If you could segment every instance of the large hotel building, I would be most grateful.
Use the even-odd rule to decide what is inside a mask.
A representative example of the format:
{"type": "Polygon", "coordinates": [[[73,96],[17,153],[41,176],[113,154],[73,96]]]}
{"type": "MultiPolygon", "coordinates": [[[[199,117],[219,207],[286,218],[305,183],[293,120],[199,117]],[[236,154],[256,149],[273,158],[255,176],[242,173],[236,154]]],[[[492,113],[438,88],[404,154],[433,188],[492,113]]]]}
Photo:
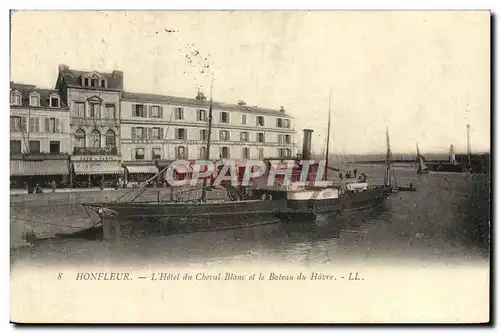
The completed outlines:
{"type": "MultiPolygon", "coordinates": [[[[11,83],[11,176],[21,176],[17,181],[45,181],[38,177],[40,168],[55,169],[46,163],[44,167],[41,162],[34,167],[36,156],[41,155],[47,160],[56,155],[61,162],[58,173],[64,172],[64,177],[55,178],[61,183],[74,186],[94,186],[102,181],[112,181],[118,177],[124,177],[125,181],[133,181],[145,174],[156,173],[160,161],[183,159],[193,160],[205,157],[207,141],[209,101],[200,93],[193,98],[127,92],[123,90],[123,74],[120,70],[107,73],[75,70],[60,64],[58,77],[54,90],[38,89],[33,86],[11,83]],[[32,118],[40,114],[47,129],[28,124],[28,112],[32,118]],[[35,93],[40,99],[39,105],[30,103],[35,93]],[[60,144],[56,150],[56,140],[60,144]]],[[[296,152],[295,133],[291,116],[286,113],[284,108],[274,110],[246,105],[242,102],[234,104],[213,102],[210,158],[215,159],[231,159],[235,160],[294,157],[296,152]]],[[[44,175],[52,172],[47,170],[44,175]]]]}

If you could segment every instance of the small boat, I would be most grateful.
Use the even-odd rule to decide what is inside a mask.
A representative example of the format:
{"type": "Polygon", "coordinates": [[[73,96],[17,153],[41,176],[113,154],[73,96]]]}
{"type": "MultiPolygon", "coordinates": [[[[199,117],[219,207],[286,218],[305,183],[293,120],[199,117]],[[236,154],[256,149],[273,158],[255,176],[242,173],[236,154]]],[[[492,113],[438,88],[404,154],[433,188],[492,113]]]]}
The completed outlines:
{"type": "Polygon", "coordinates": [[[418,143],[416,147],[417,149],[417,163],[418,165],[417,170],[417,174],[427,174],[429,173],[428,168],[425,163],[424,160],[423,156],[420,154],[418,145],[418,143]]]}
{"type": "Polygon", "coordinates": [[[416,188],[411,185],[407,186],[398,186],[398,191],[402,192],[404,191],[409,192],[413,192],[417,191],[417,188],[416,188]]]}

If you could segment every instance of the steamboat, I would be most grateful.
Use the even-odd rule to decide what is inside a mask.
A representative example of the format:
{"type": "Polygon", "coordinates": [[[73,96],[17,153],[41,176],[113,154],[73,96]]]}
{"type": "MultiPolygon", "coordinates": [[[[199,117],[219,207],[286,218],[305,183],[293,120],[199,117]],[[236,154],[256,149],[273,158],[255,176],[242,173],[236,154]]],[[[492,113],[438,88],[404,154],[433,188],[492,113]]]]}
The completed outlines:
{"type": "MultiPolygon", "coordinates": [[[[392,181],[391,155],[388,132],[385,176],[384,183],[379,185],[369,185],[365,179],[337,180],[328,182],[328,170],[333,168],[328,165],[328,148],[331,118],[329,107],[326,155],[326,163],[311,162],[311,144],[313,130],[304,129],[302,153],[295,160],[265,159],[266,170],[262,175],[244,182],[244,175],[249,173],[248,166],[234,168],[234,162],[219,160],[214,173],[203,179],[201,194],[197,199],[180,202],[174,200],[138,201],[140,194],[147,190],[145,186],[176,166],[169,164],[149,180],[144,182],[139,194],[129,201],[83,204],[89,215],[98,216],[102,229],[104,239],[115,239],[128,232],[136,234],[139,229],[143,233],[178,233],[257,225],[267,223],[298,221],[311,221],[321,214],[335,215],[354,211],[371,209],[381,204],[398,189],[392,181]],[[227,192],[226,199],[211,200],[206,198],[207,191],[220,188],[227,192]],[[236,172],[237,181],[217,181],[216,177],[227,176],[228,172],[236,172]]],[[[212,98],[210,98],[210,106],[208,114],[208,124],[206,160],[210,159],[210,144],[212,117],[212,98]]]]}

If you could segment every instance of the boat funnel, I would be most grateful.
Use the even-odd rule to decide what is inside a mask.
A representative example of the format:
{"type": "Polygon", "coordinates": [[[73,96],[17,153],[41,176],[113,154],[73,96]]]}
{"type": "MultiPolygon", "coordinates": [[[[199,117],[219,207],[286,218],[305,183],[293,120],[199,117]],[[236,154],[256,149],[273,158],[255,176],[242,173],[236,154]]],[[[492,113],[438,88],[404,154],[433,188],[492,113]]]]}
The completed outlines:
{"type": "Polygon", "coordinates": [[[303,141],[302,156],[301,156],[303,160],[310,160],[311,158],[311,151],[312,133],[315,132],[311,129],[304,129],[303,132],[303,141]]]}

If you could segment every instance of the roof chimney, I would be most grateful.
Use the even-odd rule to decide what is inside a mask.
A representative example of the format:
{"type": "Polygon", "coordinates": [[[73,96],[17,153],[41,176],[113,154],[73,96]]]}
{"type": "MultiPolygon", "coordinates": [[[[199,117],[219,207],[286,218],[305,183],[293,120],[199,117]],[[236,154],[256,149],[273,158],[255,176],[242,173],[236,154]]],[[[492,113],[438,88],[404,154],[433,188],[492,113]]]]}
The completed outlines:
{"type": "Polygon", "coordinates": [[[69,67],[68,66],[64,64],[60,64],[59,67],[59,72],[62,72],[69,71],[69,67]]]}

